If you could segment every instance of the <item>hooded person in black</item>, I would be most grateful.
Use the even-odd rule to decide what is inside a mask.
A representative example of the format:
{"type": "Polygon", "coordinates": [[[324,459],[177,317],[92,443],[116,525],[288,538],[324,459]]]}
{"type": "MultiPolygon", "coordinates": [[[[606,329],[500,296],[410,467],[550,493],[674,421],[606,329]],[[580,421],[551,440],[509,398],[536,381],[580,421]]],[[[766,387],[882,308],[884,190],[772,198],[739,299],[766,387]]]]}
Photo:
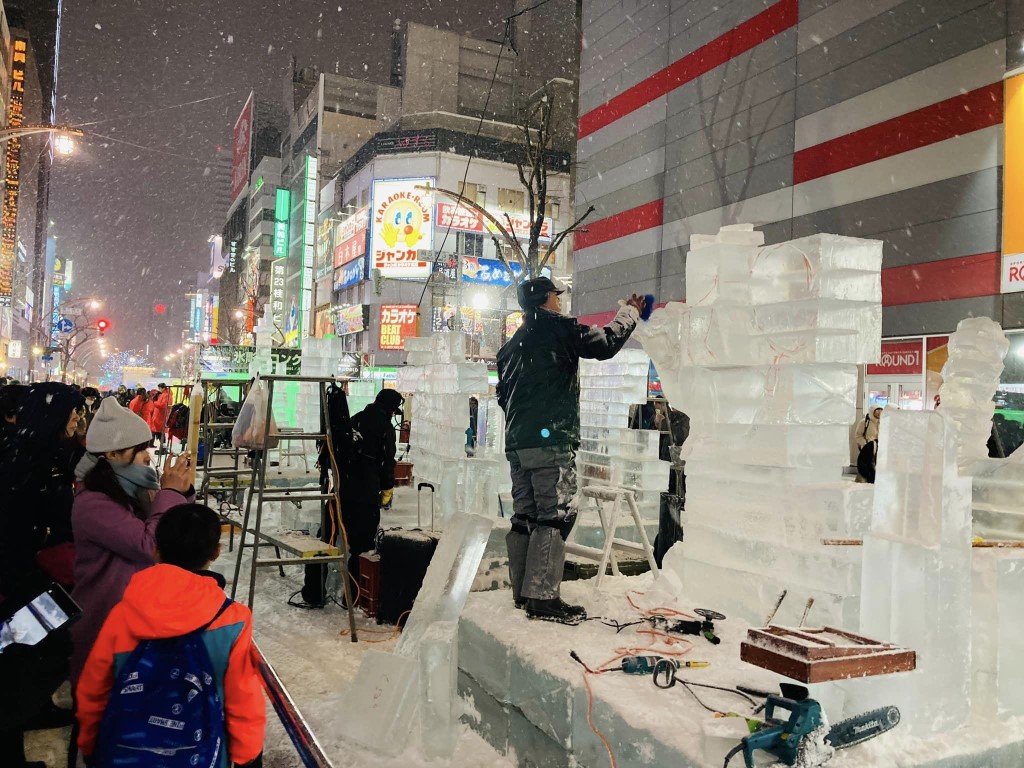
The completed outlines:
{"type": "Polygon", "coordinates": [[[18,404],[14,434],[4,449],[5,454],[0,462],[0,593],[34,569],[36,555],[41,549],[72,542],[71,512],[73,497],[74,468],[84,452],[82,445],[75,437],[84,397],[69,386],[54,382],[31,385],[18,404]]]}
{"type": "Polygon", "coordinates": [[[518,289],[518,300],[524,311],[524,323],[499,351],[497,398],[506,418],[506,455],[510,463],[514,512],[507,540],[510,578],[516,608],[525,608],[529,617],[574,624],[586,617],[583,608],[562,602],[560,588],[565,556],[565,541],[574,524],[577,513],[569,508],[576,491],[575,455],[579,444],[579,358],[608,360],[622,348],[633,331],[644,307],[644,298],[633,295],[606,327],[581,325],[576,319],[562,315],[559,295],[564,291],[546,276],[523,282],[518,289]]]}
{"type": "Polygon", "coordinates": [[[351,456],[341,494],[341,511],[350,553],[349,571],[358,586],[359,580],[359,554],[372,550],[380,520],[380,507],[388,501],[393,491],[397,444],[393,417],[402,414],[404,399],[396,390],[386,389],[379,392],[374,401],[352,418],[353,443],[351,456]]]}

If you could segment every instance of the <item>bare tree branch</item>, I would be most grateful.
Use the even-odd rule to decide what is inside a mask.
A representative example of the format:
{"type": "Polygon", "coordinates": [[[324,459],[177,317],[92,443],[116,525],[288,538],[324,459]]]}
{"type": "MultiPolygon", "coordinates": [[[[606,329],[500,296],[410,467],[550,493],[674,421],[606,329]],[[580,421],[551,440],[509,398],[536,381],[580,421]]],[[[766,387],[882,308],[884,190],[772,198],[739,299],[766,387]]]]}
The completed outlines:
{"type": "Polygon", "coordinates": [[[597,209],[592,205],[565,230],[557,235],[549,246],[545,255],[538,267],[538,271],[542,271],[551,257],[565,238],[571,233],[578,230],[579,225],[592,213],[597,209]]]}
{"type": "Polygon", "coordinates": [[[492,223],[510,247],[522,266],[526,271],[526,257],[519,243],[491,213],[473,201],[456,192],[437,187],[417,186],[417,190],[438,192],[455,200],[459,203],[471,208],[479,213],[492,223]]]}

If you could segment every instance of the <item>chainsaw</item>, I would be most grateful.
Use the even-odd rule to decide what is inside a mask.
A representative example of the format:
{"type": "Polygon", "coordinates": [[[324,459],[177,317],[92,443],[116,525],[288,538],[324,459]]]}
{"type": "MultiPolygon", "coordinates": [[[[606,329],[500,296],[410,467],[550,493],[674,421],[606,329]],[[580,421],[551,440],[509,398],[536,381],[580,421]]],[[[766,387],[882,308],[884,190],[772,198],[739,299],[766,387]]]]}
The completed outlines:
{"type": "Polygon", "coordinates": [[[763,722],[748,720],[753,732],[726,756],[725,763],[726,768],[733,756],[742,750],[746,768],[754,768],[754,753],[758,750],[767,751],[787,766],[795,765],[799,758],[801,767],[815,768],[828,762],[837,750],[857,745],[894,728],[901,721],[898,707],[889,706],[863,713],[836,723],[820,738],[825,727],[820,704],[809,697],[807,689],[793,684],[782,684],[782,695],[767,695],[763,722]]]}

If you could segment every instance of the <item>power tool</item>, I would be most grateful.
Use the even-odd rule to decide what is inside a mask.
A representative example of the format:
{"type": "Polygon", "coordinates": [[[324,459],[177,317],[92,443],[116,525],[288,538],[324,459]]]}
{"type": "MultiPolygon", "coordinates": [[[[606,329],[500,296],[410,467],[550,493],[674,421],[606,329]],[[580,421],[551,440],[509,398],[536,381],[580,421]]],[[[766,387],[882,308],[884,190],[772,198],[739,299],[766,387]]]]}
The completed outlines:
{"type": "MultiPolygon", "coordinates": [[[[764,721],[734,749],[726,756],[725,767],[736,753],[742,750],[746,768],[754,768],[754,753],[758,750],[766,751],[788,766],[795,765],[800,755],[814,749],[815,732],[824,726],[820,703],[809,698],[807,689],[793,684],[782,684],[782,696],[773,694],[767,696],[764,721]]],[[[900,713],[894,705],[867,712],[834,724],[823,738],[823,747],[817,747],[816,763],[808,761],[809,755],[805,754],[803,765],[823,766],[833,755],[834,751],[859,744],[891,729],[899,723],[900,713]]]]}
{"type": "Polygon", "coordinates": [[[726,620],[725,615],[709,609],[699,608],[694,611],[701,619],[670,621],[662,617],[655,617],[666,631],[686,635],[701,635],[709,642],[714,645],[720,644],[721,640],[715,633],[714,621],[726,620]]]}

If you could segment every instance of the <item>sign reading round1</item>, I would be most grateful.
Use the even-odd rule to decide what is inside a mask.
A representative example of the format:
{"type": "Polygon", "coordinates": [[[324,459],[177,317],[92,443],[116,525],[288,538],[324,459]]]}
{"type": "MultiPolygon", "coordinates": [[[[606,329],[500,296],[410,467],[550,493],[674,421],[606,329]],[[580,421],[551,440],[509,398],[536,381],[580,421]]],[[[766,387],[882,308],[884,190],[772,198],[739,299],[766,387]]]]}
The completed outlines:
{"type": "Polygon", "coordinates": [[[380,270],[382,276],[390,278],[429,278],[432,266],[431,261],[426,258],[420,258],[421,252],[433,250],[433,195],[416,187],[421,186],[433,186],[434,178],[410,178],[391,180],[374,180],[373,185],[373,204],[371,242],[372,268],[380,270]]]}

